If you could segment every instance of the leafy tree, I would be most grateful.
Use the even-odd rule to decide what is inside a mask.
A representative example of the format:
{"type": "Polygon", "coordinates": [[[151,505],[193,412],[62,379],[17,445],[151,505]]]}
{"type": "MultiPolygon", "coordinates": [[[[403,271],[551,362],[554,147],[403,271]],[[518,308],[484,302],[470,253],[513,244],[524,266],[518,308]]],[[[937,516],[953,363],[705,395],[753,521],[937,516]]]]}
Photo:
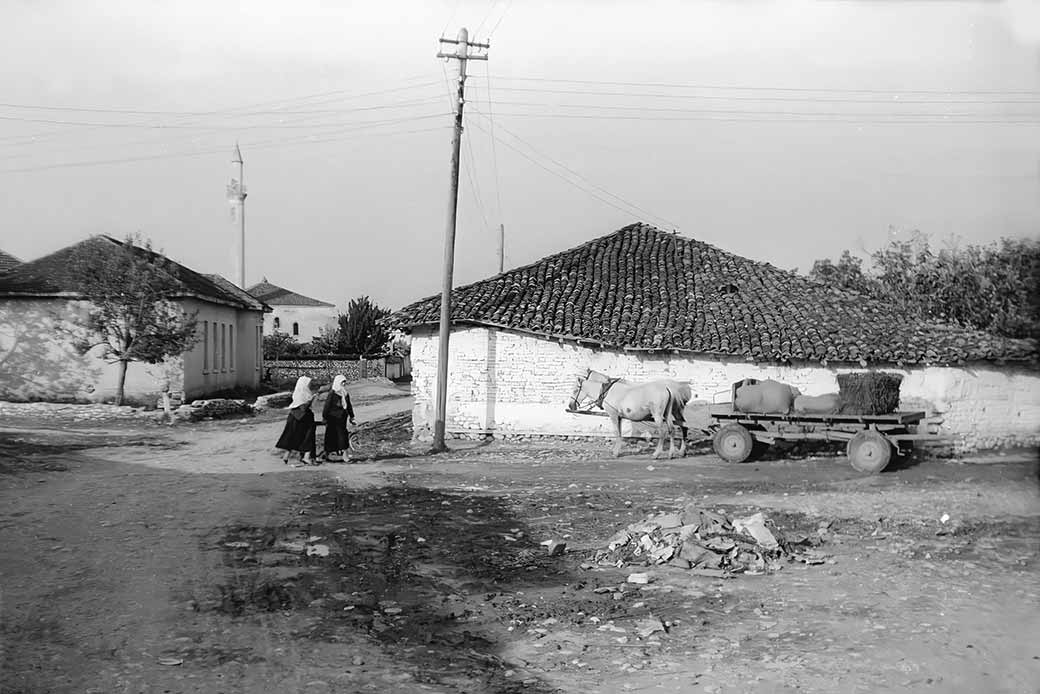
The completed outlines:
{"type": "Polygon", "coordinates": [[[295,337],[284,332],[276,330],[272,334],[263,336],[263,354],[265,360],[277,361],[283,356],[293,353],[293,346],[299,347],[295,337]]]}
{"type": "Polygon", "coordinates": [[[338,352],[341,340],[341,335],[338,327],[327,326],[319,329],[319,334],[302,347],[302,353],[307,354],[326,355],[333,354],[338,352]]]}
{"type": "Polygon", "coordinates": [[[141,242],[140,236],[128,236],[123,243],[112,243],[100,238],[81,244],[70,258],[69,270],[77,292],[90,303],[82,322],[87,334],[75,344],[82,354],[100,346],[102,359],[119,365],[116,395],[116,405],[123,404],[127,366],[133,362],[157,364],[172,356],[178,356],[191,349],[198,340],[195,315],[187,315],[173,297],[182,289],[175,278],[171,262],[152,250],[150,241],[141,242]]]}
{"type": "Polygon", "coordinates": [[[917,232],[909,241],[896,240],[872,254],[872,268],[865,273],[861,268],[862,261],[846,251],[836,264],[828,260],[817,260],[809,275],[813,279],[854,291],[886,302],[910,316],[920,319],[941,321],[1015,338],[1040,337],[1040,239],[1003,239],[991,245],[961,245],[955,241],[948,242],[945,248],[934,250],[927,236],[917,232]]]}
{"type": "Polygon", "coordinates": [[[347,354],[371,354],[384,351],[390,339],[389,331],[378,321],[390,315],[390,311],[375,304],[366,295],[349,301],[347,313],[339,315],[339,328],[340,338],[338,351],[347,354]]]}

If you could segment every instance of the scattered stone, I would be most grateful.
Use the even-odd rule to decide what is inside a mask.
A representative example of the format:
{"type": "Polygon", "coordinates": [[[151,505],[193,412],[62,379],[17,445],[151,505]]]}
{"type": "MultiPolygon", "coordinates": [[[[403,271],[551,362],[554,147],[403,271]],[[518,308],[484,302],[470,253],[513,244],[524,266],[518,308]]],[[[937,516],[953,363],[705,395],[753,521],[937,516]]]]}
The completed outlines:
{"type": "Polygon", "coordinates": [[[650,582],[650,578],[649,574],[645,573],[631,573],[627,578],[627,583],[640,584],[647,584],[650,582]]]}
{"type": "Polygon", "coordinates": [[[636,625],[636,632],[640,638],[645,639],[656,633],[667,631],[665,626],[661,620],[655,617],[652,617],[638,621],[636,625]]]}
{"type": "Polygon", "coordinates": [[[178,666],[183,664],[184,660],[180,658],[165,657],[157,659],[157,664],[165,666],[178,666]]]}
{"type": "Polygon", "coordinates": [[[546,547],[547,551],[550,556],[561,556],[566,550],[567,544],[560,540],[547,540],[540,543],[541,545],[546,547]]]}
{"type": "Polygon", "coordinates": [[[596,564],[622,567],[628,564],[645,566],[666,564],[716,578],[733,573],[761,574],[782,569],[782,560],[805,562],[809,564],[825,563],[829,556],[810,548],[821,544],[831,522],[822,522],[815,535],[798,537],[789,542],[761,512],[733,521],[723,514],[689,504],[679,513],[660,513],[630,524],[610,538],[606,550],[597,552],[594,557],[596,564]]]}
{"type": "Polygon", "coordinates": [[[315,544],[307,546],[306,553],[307,556],[314,556],[325,557],[329,556],[330,550],[329,546],[324,544],[315,544]]]}

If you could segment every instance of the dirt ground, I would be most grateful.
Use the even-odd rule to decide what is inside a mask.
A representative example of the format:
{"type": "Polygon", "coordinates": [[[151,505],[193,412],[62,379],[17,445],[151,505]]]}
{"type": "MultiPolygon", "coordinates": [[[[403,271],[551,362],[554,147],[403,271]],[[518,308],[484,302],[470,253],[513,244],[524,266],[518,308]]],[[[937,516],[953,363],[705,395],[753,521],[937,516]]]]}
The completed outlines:
{"type": "Polygon", "coordinates": [[[126,422],[0,421],[0,693],[19,692],[922,692],[1037,692],[1040,679],[1040,490],[1035,452],[975,461],[915,460],[877,476],[864,477],[834,456],[768,459],[741,465],[725,465],[701,446],[685,459],[652,461],[645,446],[630,444],[621,460],[609,458],[606,444],[458,444],[450,454],[429,457],[406,439],[408,397],[359,404],[359,419],[367,421],[356,463],[286,467],[270,447],[281,429],[283,414],[173,426],[126,422]],[[671,566],[604,566],[592,560],[615,531],[656,511],[675,510],[690,502],[734,515],[762,511],[785,533],[812,530],[827,522],[824,565],[787,564],[774,574],[711,579],[671,566]],[[539,542],[563,539],[568,551],[552,557],[539,542]],[[646,586],[625,582],[633,571],[651,574],[646,586]],[[653,618],[667,630],[643,631],[653,618]]]}

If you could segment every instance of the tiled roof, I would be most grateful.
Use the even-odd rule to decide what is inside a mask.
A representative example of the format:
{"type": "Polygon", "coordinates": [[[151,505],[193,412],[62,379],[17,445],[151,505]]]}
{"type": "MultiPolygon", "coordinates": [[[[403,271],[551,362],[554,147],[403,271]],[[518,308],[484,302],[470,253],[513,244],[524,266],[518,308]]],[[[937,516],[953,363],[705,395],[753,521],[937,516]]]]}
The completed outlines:
{"type": "Polygon", "coordinates": [[[334,307],[334,304],[311,298],[270,283],[265,277],[263,281],[246,289],[249,294],[271,306],[301,306],[334,307]]]}
{"type": "MultiPolygon", "coordinates": [[[[688,352],[766,362],[797,360],[905,364],[1001,360],[1036,360],[1036,341],[1014,340],[940,324],[924,324],[908,319],[886,304],[819,283],[787,271],[723,251],[711,245],[638,223],[567,251],[452,291],[452,322],[493,326],[615,348],[688,352]]],[[[412,304],[392,315],[388,322],[402,328],[439,323],[440,297],[435,295],[412,304]]]]}
{"type": "Polygon", "coordinates": [[[270,307],[249,294],[245,290],[240,288],[222,276],[217,274],[205,274],[204,276],[218,286],[222,290],[240,300],[254,310],[261,311],[270,312],[270,307]]]}
{"type": "Polygon", "coordinates": [[[22,262],[10,254],[0,250],[0,273],[5,272],[15,267],[22,262]]]}
{"type": "MultiPolygon", "coordinates": [[[[78,248],[88,244],[114,247],[123,246],[122,242],[107,236],[95,236],[32,261],[25,262],[8,272],[0,275],[0,297],[12,297],[21,296],[36,297],[76,295],[76,285],[71,273],[70,262],[78,248]]],[[[167,269],[181,288],[178,296],[192,296],[205,300],[251,310],[261,310],[254,299],[246,300],[220,286],[209,278],[173,261],[169,261],[167,269]]],[[[135,248],[138,253],[149,253],[143,249],[135,248]]],[[[162,257],[153,252],[153,256],[162,257]]]]}

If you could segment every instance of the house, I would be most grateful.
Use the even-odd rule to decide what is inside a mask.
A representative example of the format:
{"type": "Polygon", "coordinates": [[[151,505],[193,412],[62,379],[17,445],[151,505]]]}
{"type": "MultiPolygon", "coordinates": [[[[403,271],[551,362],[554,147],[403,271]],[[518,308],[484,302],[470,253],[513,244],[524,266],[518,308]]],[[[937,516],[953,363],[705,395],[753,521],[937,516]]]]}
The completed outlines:
{"type": "MultiPolygon", "coordinates": [[[[577,382],[572,373],[587,368],[638,381],[669,377],[689,382],[699,401],[727,401],[731,384],[744,378],[772,378],[797,386],[807,396],[837,391],[837,373],[877,368],[903,374],[902,406],[942,414],[944,431],[954,435],[961,449],[1040,442],[1040,379],[1036,372],[1037,344],[942,325],[910,323],[884,304],[725,251],[705,243],[637,223],[577,247],[453,291],[446,428],[451,435],[607,435],[608,420],[564,412],[577,382]]],[[[394,326],[411,331],[415,436],[429,437],[434,421],[440,296],[415,302],[390,317],[394,326]]]]}
{"type": "Polygon", "coordinates": [[[265,316],[264,325],[265,335],[278,331],[294,336],[301,343],[308,342],[321,335],[323,330],[336,328],[338,318],[338,312],[334,304],[305,296],[270,283],[265,276],[262,281],[246,289],[250,295],[271,307],[271,313],[265,316]]]}
{"type": "MultiPolygon", "coordinates": [[[[81,356],[74,344],[83,333],[79,319],[85,314],[86,302],[77,295],[68,267],[73,254],[85,243],[116,250],[123,242],[106,236],[96,236],[35,260],[27,262],[0,276],[0,400],[103,401],[114,396],[119,369],[99,358],[98,347],[81,356]]],[[[130,402],[153,403],[168,378],[170,390],[188,400],[226,389],[259,386],[262,366],[263,314],[269,308],[220,276],[201,274],[170,260],[167,269],[179,291],[173,296],[187,314],[195,314],[198,325],[198,343],[182,356],[156,365],[132,362],[126,371],[125,394],[130,402]]]]}
{"type": "Polygon", "coordinates": [[[15,267],[21,263],[21,261],[12,255],[1,250],[0,251],[0,273],[3,273],[15,267]]]}

